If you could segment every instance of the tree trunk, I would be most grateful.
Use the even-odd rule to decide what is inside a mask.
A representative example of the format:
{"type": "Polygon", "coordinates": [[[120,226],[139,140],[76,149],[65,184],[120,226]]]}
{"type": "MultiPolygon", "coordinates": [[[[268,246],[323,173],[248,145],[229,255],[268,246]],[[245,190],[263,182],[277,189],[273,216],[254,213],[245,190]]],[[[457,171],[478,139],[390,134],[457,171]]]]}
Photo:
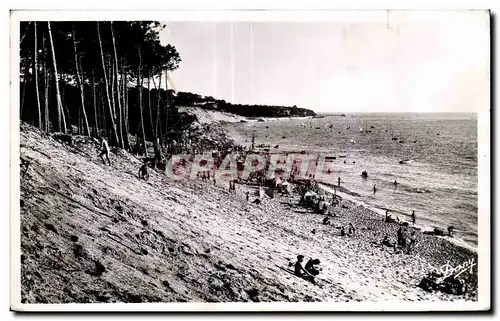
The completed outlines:
{"type": "Polygon", "coordinates": [[[120,113],[117,109],[116,97],[115,88],[118,85],[114,86],[118,81],[117,76],[116,78],[115,68],[114,64],[110,64],[111,78],[111,93],[113,109],[114,111],[115,121],[117,121],[118,139],[119,139],[118,144],[120,148],[123,148],[123,138],[121,130],[121,126],[120,119],[116,116],[120,113]]]}
{"type": "Polygon", "coordinates": [[[148,108],[150,124],[150,128],[153,135],[154,144],[153,142],[153,144],[155,152],[157,151],[159,147],[157,143],[157,139],[156,134],[154,128],[153,118],[152,115],[151,96],[150,84],[151,80],[151,75],[149,71],[148,73],[148,108]]]}
{"type": "Polygon", "coordinates": [[[127,98],[128,94],[127,89],[127,81],[123,65],[121,67],[121,83],[122,89],[123,91],[121,96],[123,105],[122,106],[122,115],[123,117],[122,124],[124,132],[124,141],[125,149],[130,150],[129,133],[128,126],[127,109],[128,111],[127,102],[127,98]]]}
{"type": "Polygon", "coordinates": [[[42,43],[44,56],[43,68],[44,72],[44,104],[45,114],[44,112],[45,120],[45,131],[49,133],[51,129],[50,126],[49,103],[49,93],[50,75],[47,71],[47,55],[45,42],[46,42],[45,36],[44,35],[42,43]]]}
{"type": "Polygon", "coordinates": [[[63,107],[59,87],[59,79],[57,69],[56,57],[54,47],[53,39],[51,29],[50,22],[47,22],[48,28],[49,40],[51,48],[53,64],[53,75],[56,89],[57,109],[58,126],[58,130],[61,131],[61,117],[62,119],[62,132],[66,134],[66,121],[63,109],[63,107]]]}
{"type": "Polygon", "coordinates": [[[109,95],[108,86],[108,81],[106,71],[106,69],[102,44],[99,26],[99,22],[97,22],[97,30],[100,49],[101,56],[101,60],[103,71],[104,83],[105,93],[105,97],[108,108],[108,110],[110,115],[113,133],[114,133],[115,143],[118,143],[119,141],[117,133],[115,121],[113,117],[113,112],[109,95]]]}
{"type": "MultiPolygon", "coordinates": [[[[165,108],[165,135],[168,135],[168,102],[169,98],[168,91],[168,70],[165,70],[165,85],[166,89],[165,108]]],[[[168,143],[169,143],[168,139],[166,137],[165,143],[167,146],[168,148],[168,143]]]]}
{"type": "Polygon", "coordinates": [[[108,129],[107,127],[107,123],[106,114],[104,110],[104,98],[102,92],[102,88],[100,92],[99,90],[98,109],[99,114],[100,112],[100,126],[102,134],[102,135],[107,136],[108,129]]]}
{"type": "Polygon", "coordinates": [[[65,117],[68,125],[66,128],[69,129],[69,133],[73,135],[73,131],[71,115],[67,104],[66,98],[67,90],[67,86],[63,86],[61,90],[61,100],[63,108],[63,117],[65,117]]]}
{"type": "Polygon", "coordinates": [[[139,103],[141,132],[142,136],[144,151],[146,157],[148,157],[148,154],[146,144],[146,139],[144,126],[143,113],[142,91],[142,72],[141,74],[142,68],[141,70],[142,64],[142,56],[140,48],[138,48],[139,62],[137,79],[137,83],[139,92],[139,103]]]}
{"type": "Polygon", "coordinates": [[[129,134],[130,132],[129,111],[129,92],[126,80],[124,85],[125,93],[125,100],[124,98],[125,106],[124,110],[125,116],[125,122],[126,130],[129,134]]]}
{"type": "Polygon", "coordinates": [[[161,83],[162,75],[160,71],[159,91],[159,96],[158,94],[159,99],[158,104],[157,120],[158,126],[158,135],[160,138],[160,145],[162,149],[162,153],[163,152],[165,151],[164,147],[166,144],[165,142],[167,141],[166,136],[168,134],[163,135],[162,123],[161,116],[161,83]]]}
{"type": "Polygon", "coordinates": [[[39,91],[38,70],[38,47],[37,28],[37,24],[38,23],[34,22],[34,67],[35,83],[36,97],[38,112],[38,126],[41,130],[42,128],[42,121],[41,110],[40,97],[39,91]]]}
{"type": "Polygon", "coordinates": [[[123,134],[123,125],[122,112],[122,108],[118,78],[119,69],[118,68],[118,61],[116,47],[114,32],[113,27],[113,22],[110,22],[110,26],[113,46],[114,58],[114,67],[116,84],[117,104],[114,106],[118,105],[118,119],[119,125],[118,127],[119,131],[120,147],[122,148],[124,147],[123,134]]]}
{"type": "Polygon", "coordinates": [[[29,64],[27,61],[27,63],[25,66],[23,76],[23,86],[22,90],[20,114],[21,118],[22,119],[24,112],[25,98],[27,83],[28,68],[29,64]]]}
{"type": "Polygon", "coordinates": [[[162,152],[163,150],[163,140],[161,126],[161,104],[160,106],[161,100],[161,89],[162,77],[162,73],[160,70],[159,77],[159,83],[157,95],[157,111],[155,125],[155,133],[156,137],[159,137],[160,142],[160,146],[162,146],[162,152]]]}
{"type": "MultiPolygon", "coordinates": [[[[83,69],[82,71],[79,67],[79,60],[76,47],[76,40],[75,36],[74,25],[72,25],[72,32],[73,44],[75,63],[75,68],[76,74],[77,84],[79,87],[80,91],[81,105],[81,109],[83,116],[84,126],[86,133],[86,135],[90,136],[90,131],[86,112],[85,107],[84,96],[83,73],[83,69]]],[[[81,120],[80,116],[79,112],[78,128],[80,129],[81,120]]]]}
{"type": "Polygon", "coordinates": [[[94,113],[94,137],[98,137],[99,135],[98,136],[99,131],[98,118],[96,98],[95,87],[95,80],[94,71],[92,71],[92,86],[91,88],[93,105],[94,113]]]}
{"type": "Polygon", "coordinates": [[[114,104],[113,77],[113,65],[110,57],[107,57],[106,66],[108,72],[108,76],[109,86],[108,91],[110,94],[111,109],[113,114],[112,117],[115,121],[115,125],[116,123],[116,118],[117,120],[116,113],[116,112],[114,104]]]}

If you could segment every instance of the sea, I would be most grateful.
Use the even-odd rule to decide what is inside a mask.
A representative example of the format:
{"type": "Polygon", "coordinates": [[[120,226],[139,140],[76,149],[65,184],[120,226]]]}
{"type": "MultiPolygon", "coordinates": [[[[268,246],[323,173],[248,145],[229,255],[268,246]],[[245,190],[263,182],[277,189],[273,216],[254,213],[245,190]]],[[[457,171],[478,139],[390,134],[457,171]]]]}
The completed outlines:
{"type": "Polygon", "coordinates": [[[392,216],[409,222],[411,213],[415,211],[418,226],[425,230],[431,230],[436,227],[446,231],[448,226],[454,226],[454,239],[470,248],[477,248],[478,230],[478,161],[477,114],[467,113],[353,113],[347,114],[325,115],[321,118],[296,119],[230,124],[228,129],[248,145],[253,132],[256,144],[280,145],[277,149],[272,147],[270,152],[319,154],[336,157],[329,166],[332,171],[324,185],[335,184],[341,178],[344,194],[352,200],[383,214],[388,208],[392,216]],[[367,171],[368,178],[362,178],[361,171],[367,171]],[[375,195],[372,188],[375,184],[377,189],[375,195]]]}

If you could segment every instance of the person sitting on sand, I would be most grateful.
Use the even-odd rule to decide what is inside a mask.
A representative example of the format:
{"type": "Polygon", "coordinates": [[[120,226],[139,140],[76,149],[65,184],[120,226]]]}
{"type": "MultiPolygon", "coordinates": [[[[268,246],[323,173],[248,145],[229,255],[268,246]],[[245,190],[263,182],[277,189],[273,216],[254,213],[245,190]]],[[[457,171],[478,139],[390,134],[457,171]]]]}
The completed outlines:
{"type": "Polygon", "coordinates": [[[149,178],[148,169],[148,161],[141,166],[138,175],[139,173],[139,178],[144,179],[146,182],[149,178]]]}
{"type": "Polygon", "coordinates": [[[322,222],[323,225],[328,225],[330,224],[330,220],[328,216],[324,217],[324,218],[322,222]]]}
{"type": "Polygon", "coordinates": [[[314,259],[314,261],[311,257],[311,259],[309,259],[305,266],[305,270],[314,276],[318,275],[320,271],[320,269],[318,265],[320,264],[320,260],[318,259],[314,259]]]}
{"type": "Polygon", "coordinates": [[[294,269],[294,274],[299,277],[303,278],[312,282],[314,282],[314,276],[307,271],[302,265],[302,264],[304,257],[303,255],[298,255],[297,258],[294,269]]]}
{"type": "Polygon", "coordinates": [[[342,237],[345,236],[345,229],[343,225],[341,228],[341,229],[340,233],[342,237]]]}
{"type": "Polygon", "coordinates": [[[251,203],[257,204],[257,205],[261,204],[261,200],[257,198],[251,203]]]}
{"type": "Polygon", "coordinates": [[[385,222],[388,223],[394,223],[395,221],[394,217],[393,219],[392,217],[390,213],[389,215],[389,210],[386,211],[385,222]]]}
{"type": "Polygon", "coordinates": [[[382,245],[385,245],[389,247],[394,247],[395,243],[396,242],[391,242],[389,239],[388,235],[386,234],[384,237],[384,238],[381,242],[382,245]]]}
{"type": "Polygon", "coordinates": [[[355,228],[353,224],[351,223],[349,223],[348,226],[348,236],[354,236],[356,228],[355,230],[355,228]]]}
{"type": "Polygon", "coordinates": [[[412,214],[411,216],[413,225],[416,223],[416,217],[415,212],[413,209],[412,214]]]}
{"type": "Polygon", "coordinates": [[[101,139],[100,152],[99,156],[103,162],[105,164],[106,164],[102,156],[105,155],[108,162],[109,166],[111,166],[109,156],[110,152],[108,144],[104,136],[102,136],[101,139]]]}
{"type": "Polygon", "coordinates": [[[452,232],[453,234],[454,227],[452,226],[448,226],[447,231],[448,229],[448,235],[449,237],[453,237],[452,232]]]}

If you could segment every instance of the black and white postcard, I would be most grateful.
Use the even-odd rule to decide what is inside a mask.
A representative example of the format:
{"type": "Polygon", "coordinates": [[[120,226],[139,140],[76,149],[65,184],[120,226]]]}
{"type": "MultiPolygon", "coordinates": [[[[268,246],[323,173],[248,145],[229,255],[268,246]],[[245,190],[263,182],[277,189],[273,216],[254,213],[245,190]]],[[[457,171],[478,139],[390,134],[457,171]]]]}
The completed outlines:
{"type": "Polygon", "coordinates": [[[142,13],[111,11],[11,11],[11,309],[18,311],[441,311],[490,310],[490,12],[485,10],[441,11],[161,11],[142,13]]]}

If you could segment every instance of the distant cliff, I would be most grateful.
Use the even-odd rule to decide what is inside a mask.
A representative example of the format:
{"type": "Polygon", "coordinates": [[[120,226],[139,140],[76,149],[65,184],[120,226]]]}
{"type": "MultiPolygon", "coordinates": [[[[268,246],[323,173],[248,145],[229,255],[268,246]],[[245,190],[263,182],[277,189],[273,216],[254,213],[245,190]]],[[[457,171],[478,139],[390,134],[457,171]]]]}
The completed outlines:
{"type": "Polygon", "coordinates": [[[173,97],[174,106],[194,106],[206,109],[222,111],[227,112],[246,117],[295,117],[316,116],[315,112],[311,110],[294,106],[290,107],[270,105],[254,105],[232,104],[220,99],[216,99],[209,96],[204,97],[200,95],[187,92],[178,92],[176,96],[173,97]]]}

